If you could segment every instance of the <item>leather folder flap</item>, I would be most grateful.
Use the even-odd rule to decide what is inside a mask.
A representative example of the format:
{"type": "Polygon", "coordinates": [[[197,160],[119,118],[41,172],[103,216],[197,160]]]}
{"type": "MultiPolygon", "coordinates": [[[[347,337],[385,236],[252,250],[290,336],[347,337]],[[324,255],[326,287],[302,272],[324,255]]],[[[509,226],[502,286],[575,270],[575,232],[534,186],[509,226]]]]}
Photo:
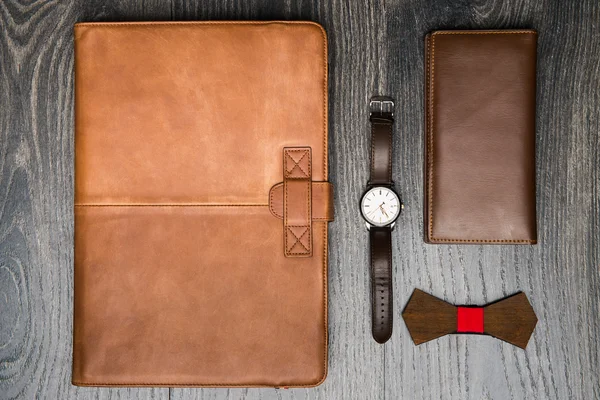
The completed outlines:
{"type": "Polygon", "coordinates": [[[313,180],[327,181],[327,66],[325,33],[319,25],[309,22],[240,22],[140,23],[80,23],[75,27],[76,65],[76,182],[75,195],[77,204],[162,203],[174,204],[201,203],[266,203],[269,189],[282,178],[282,164],[278,156],[284,147],[307,145],[312,148],[313,180]]]}

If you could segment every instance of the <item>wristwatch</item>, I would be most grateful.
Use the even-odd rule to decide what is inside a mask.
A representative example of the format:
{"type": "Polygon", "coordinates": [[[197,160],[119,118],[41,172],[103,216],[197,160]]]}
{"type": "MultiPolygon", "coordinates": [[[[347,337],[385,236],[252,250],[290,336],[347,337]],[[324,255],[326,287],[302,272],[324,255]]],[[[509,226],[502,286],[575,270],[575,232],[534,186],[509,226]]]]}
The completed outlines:
{"type": "Polygon", "coordinates": [[[403,208],[400,198],[394,190],[394,184],[392,178],[392,145],[394,114],[394,102],[392,98],[384,96],[376,96],[370,99],[371,145],[370,180],[367,185],[367,189],[361,198],[360,209],[370,236],[371,299],[372,313],[372,334],[377,343],[384,343],[391,337],[393,324],[392,311],[392,251],[391,234],[397,219],[403,208]]]}

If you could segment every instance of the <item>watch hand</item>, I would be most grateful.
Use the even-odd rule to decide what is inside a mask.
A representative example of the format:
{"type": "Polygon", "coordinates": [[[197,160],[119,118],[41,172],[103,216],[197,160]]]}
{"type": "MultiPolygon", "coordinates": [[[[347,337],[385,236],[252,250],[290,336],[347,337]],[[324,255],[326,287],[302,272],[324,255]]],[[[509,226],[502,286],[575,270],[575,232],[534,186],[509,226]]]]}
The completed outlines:
{"type": "Polygon", "coordinates": [[[368,213],[366,214],[369,215],[370,215],[379,209],[384,204],[382,203],[381,205],[368,213]]]}
{"type": "Polygon", "coordinates": [[[377,208],[375,208],[375,209],[371,211],[368,213],[366,214],[370,216],[371,215],[379,209],[377,208]]]}
{"type": "Polygon", "coordinates": [[[380,207],[382,212],[386,217],[387,218],[389,218],[388,214],[386,212],[383,207],[380,207]]]}

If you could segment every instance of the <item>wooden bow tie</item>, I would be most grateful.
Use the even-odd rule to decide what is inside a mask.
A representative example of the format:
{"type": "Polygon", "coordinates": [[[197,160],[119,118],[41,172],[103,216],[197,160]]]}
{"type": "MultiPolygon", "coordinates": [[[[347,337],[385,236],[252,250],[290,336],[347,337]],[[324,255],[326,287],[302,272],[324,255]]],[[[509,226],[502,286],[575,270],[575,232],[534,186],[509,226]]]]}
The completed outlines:
{"type": "Polygon", "coordinates": [[[521,292],[482,307],[472,306],[455,306],[417,289],[413,293],[402,315],[413,340],[416,345],[441,337],[447,334],[462,333],[487,334],[517,346],[525,349],[538,320],[534,311],[525,294],[521,292]]]}

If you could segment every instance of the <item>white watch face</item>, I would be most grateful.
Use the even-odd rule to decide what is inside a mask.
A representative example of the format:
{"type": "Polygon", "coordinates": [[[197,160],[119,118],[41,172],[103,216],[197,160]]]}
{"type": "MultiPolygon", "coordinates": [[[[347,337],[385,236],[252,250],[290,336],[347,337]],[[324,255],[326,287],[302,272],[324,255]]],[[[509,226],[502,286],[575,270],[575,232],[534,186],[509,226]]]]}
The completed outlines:
{"type": "Polygon", "coordinates": [[[400,201],[396,193],[390,189],[385,187],[375,187],[366,192],[361,201],[361,211],[363,216],[369,224],[377,226],[386,226],[394,222],[401,212],[401,206],[400,201]]]}

